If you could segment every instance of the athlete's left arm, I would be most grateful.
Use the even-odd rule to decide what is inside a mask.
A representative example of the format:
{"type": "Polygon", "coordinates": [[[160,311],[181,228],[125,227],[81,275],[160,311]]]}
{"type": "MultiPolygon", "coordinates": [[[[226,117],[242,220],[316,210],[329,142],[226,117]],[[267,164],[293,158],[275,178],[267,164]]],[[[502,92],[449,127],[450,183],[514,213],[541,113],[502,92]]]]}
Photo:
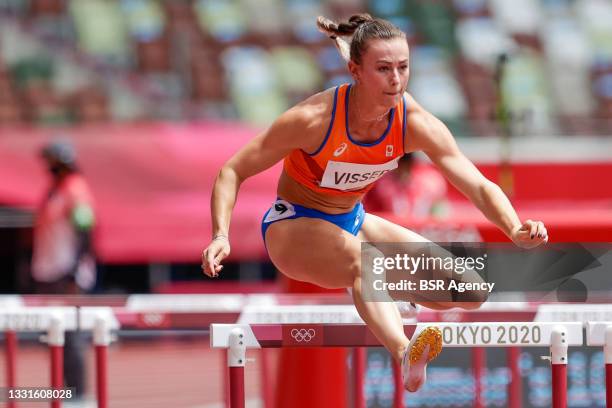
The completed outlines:
{"type": "Polygon", "coordinates": [[[94,250],[92,236],[95,223],[95,215],[93,207],[93,201],[90,190],[84,178],[81,175],[73,177],[68,188],[68,208],[70,220],[76,233],[77,244],[77,251],[74,264],[71,273],[71,277],[75,276],[81,262],[88,257],[92,255],[94,250]]]}
{"type": "Polygon", "coordinates": [[[408,135],[405,139],[405,152],[422,150],[451,183],[475,204],[486,217],[497,226],[517,245],[524,248],[532,248],[548,241],[547,231],[543,223],[539,221],[527,220],[522,224],[510,202],[499,186],[487,179],[465,155],[461,152],[448,128],[438,119],[417,104],[414,99],[410,98],[410,112],[407,117],[407,129],[408,135]]]}

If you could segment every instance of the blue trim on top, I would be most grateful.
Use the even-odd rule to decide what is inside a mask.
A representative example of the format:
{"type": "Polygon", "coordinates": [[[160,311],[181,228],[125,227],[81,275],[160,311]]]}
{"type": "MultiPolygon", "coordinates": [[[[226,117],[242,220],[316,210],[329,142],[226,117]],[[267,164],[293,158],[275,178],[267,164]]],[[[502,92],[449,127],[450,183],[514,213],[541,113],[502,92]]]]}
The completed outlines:
{"type": "Polygon", "coordinates": [[[346,133],[350,141],[354,144],[368,147],[377,145],[383,141],[389,132],[393,121],[395,112],[395,108],[392,107],[387,127],[383,134],[376,140],[372,142],[360,142],[353,139],[350,133],[349,128],[348,112],[349,112],[348,105],[349,107],[349,97],[350,91],[352,84],[349,84],[346,92],[345,99],[345,125],[346,133]]]}
{"type": "Polygon", "coordinates": [[[331,118],[326,135],[323,141],[316,151],[312,153],[308,153],[309,156],[313,156],[317,154],[322,150],[326,143],[331,133],[335,119],[336,108],[337,104],[337,97],[339,89],[339,86],[337,86],[335,92],[334,91],[333,108],[331,118]]]}
{"type": "Polygon", "coordinates": [[[406,131],[407,127],[406,123],[407,111],[405,94],[402,95],[403,105],[403,112],[402,133],[402,150],[405,155],[406,135],[407,135],[406,131]]]}

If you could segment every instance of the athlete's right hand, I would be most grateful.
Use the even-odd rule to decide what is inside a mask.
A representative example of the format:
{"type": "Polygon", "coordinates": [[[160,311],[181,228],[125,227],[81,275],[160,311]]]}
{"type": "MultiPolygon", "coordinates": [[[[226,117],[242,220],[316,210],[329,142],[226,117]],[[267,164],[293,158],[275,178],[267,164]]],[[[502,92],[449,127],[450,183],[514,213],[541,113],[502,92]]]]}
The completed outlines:
{"type": "Polygon", "coordinates": [[[223,268],[220,262],[230,254],[230,245],[227,236],[221,235],[214,238],[208,246],[202,253],[202,262],[201,266],[204,273],[210,277],[217,277],[219,273],[223,268]]]}

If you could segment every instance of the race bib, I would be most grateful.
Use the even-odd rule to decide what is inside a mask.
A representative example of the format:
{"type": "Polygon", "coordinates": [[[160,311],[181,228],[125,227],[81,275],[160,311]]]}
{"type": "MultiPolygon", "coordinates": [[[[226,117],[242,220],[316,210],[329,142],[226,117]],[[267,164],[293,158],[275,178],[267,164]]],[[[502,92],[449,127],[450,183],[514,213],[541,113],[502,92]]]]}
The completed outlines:
{"type": "Polygon", "coordinates": [[[390,171],[395,170],[398,166],[399,157],[385,163],[373,165],[365,164],[359,164],[344,162],[329,161],[325,169],[320,185],[322,187],[345,191],[356,190],[360,189],[374,182],[390,171]]]}

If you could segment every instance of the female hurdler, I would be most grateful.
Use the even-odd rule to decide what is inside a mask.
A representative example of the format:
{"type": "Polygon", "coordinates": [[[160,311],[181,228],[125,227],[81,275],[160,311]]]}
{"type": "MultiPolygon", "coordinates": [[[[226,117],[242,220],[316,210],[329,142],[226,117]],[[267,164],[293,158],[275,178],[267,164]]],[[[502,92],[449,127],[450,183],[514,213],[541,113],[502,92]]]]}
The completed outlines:
{"type": "MultiPolygon", "coordinates": [[[[360,199],[381,176],[397,167],[397,161],[404,153],[423,151],[451,183],[464,194],[517,245],[524,248],[533,248],[549,240],[544,223],[528,220],[522,223],[509,201],[498,186],[486,179],[460,151],[446,126],[424,109],[406,91],[409,75],[409,48],[405,34],[389,22],[362,13],[341,24],[319,17],[317,26],[333,40],[345,59],[354,82],[318,93],[286,111],[265,131],[250,141],[223,166],[216,180],[211,199],[213,231],[212,240],[202,253],[202,268],[209,277],[217,277],[223,267],[220,262],[231,253],[228,234],[231,215],[241,183],[284,159],[284,168],[278,183],[278,198],[263,217],[262,233],[269,256],[276,267],[288,277],[328,288],[350,288],[356,308],[372,332],[402,366],[403,384],[408,391],[417,391],[425,380],[426,364],[440,353],[442,342],[439,329],[431,326],[413,335],[410,342],[404,332],[400,314],[394,303],[367,301],[363,298],[361,268],[361,242],[428,242],[424,237],[375,215],[365,213],[360,199]],[[350,44],[344,38],[351,37],[350,44]]],[[[469,301],[449,302],[415,300],[426,307],[444,309],[452,307],[477,308],[486,298],[468,295],[469,301]]]]}

